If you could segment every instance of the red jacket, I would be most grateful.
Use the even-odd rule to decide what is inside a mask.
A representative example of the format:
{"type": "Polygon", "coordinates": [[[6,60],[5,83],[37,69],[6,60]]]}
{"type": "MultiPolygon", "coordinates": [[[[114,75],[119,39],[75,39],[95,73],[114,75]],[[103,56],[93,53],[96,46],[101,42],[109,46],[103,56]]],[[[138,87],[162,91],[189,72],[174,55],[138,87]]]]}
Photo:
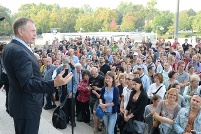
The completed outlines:
{"type": "Polygon", "coordinates": [[[78,93],[77,100],[81,102],[85,102],[89,101],[90,94],[90,90],[88,90],[87,86],[88,88],[88,80],[81,80],[78,85],[78,93]]]}

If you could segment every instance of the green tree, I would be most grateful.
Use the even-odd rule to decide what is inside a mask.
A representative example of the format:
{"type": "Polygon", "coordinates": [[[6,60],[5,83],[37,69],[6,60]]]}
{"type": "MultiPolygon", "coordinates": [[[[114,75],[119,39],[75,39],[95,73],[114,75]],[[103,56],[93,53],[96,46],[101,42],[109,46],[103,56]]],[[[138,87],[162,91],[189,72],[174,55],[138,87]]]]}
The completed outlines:
{"type": "Polygon", "coordinates": [[[134,31],[134,27],[135,21],[136,21],[134,17],[134,13],[130,13],[126,14],[123,18],[123,20],[121,26],[120,25],[121,31],[134,31]]]}
{"type": "Polygon", "coordinates": [[[156,33],[156,28],[159,28],[156,26],[161,26],[165,29],[163,31],[159,30],[158,29],[158,33],[162,34],[160,33],[166,33],[168,30],[168,28],[171,24],[172,26],[174,16],[173,13],[172,13],[169,11],[162,11],[160,15],[156,16],[153,21],[152,26],[153,29],[156,33]]]}
{"type": "Polygon", "coordinates": [[[102,30],[100,31],[110,31],[110,24],[113,19],[118,20],[117,10],[116,12],[116,10],[112,10],[109,8],[97,8],[93,14],[94,18],[92,19],[95,19],[96,23],[100,23],[102,24],[100,29],[102,30]]]}
{"type": "Polygon", "coordinates": [[[76,21],[80,12],[79,13],[79,8],[73,8],[75,7],[69,8],[64,7],[60,9],[59,17],[60,15],[59,27],[61,32],[73,32],[77,31],[75,29],[76,21]]]}
{"type": "Polygon", "coordinates": [[[144,27],[144,31],[147,32],[151,32],[152,31],[152,27],[149,23],[149,25],[147,25],[144,27]]]}
{"type": "Polygon", "coordinates": [[[119,21],[116,23],[120,25],[122,22],[123,16],[127,14],[128,13],[133,11],[133,3],[131,2],[125,2],[121,1],[118,6],[117,9],[117,10],[119,21]]]}
{"type": "Polygon", "coordinates": [[[191,8],[191,10],[190,8],[187,12],[189,17],[190,16],[196,16],[197,13],[191,8]]]}
{"type": "Polygon", "coordinates": [[[90,20],[92,20],[91,15],[92,14],[80,14],[77,19],[76,22],[75,29],[76,31],[80,31],[80,28],[82,28],[82,31],[80,32],[89,32],[93,31],[93,27],[91,26],[93,26],[93,22],[90,20]]]}
{"type": "Polygon", "coordinates": [[[90,7],[91,6],[86,4],[84,5],[80,8],[80,12],[83,13],[93,13],[93,9],[90,7]]]}
{"type": "Polygon", "coordinates": [[[198,12],[193,21],[192,22],[192,26],[193,30],[196,30],[197,32],[201,32],[201,12],[198,12]]]}
{"type": "Polygon", "coordinates": [[[0,24],[0,33],[1,37],[3,35],[11,35],[12,33],[12,21],[10,17],[11,13],[11,11],[7,8],[0,5],[0,10],[1,16],[5,17],[5,20],[1,21],[0,24]]]}
{"type": "Polygon", "coordinates": [[[185,10],[180,12],[179,21],[179,30],[188,30],[193,29],[191,27],[191,23],[190,18],[188,14],[188,12],[189,11],[185,10]]]}

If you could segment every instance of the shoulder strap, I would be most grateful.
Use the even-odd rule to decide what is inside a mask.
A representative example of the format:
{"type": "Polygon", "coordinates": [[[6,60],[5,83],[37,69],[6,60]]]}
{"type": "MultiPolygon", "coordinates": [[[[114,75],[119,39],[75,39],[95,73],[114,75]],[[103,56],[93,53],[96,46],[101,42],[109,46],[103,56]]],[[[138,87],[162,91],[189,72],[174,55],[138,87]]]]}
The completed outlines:
{"type": "Polygon", "coordinates": [[[158,92],[163,86],[162,84],[157,90],[155,93],[151,93],[153,94],[154,94],[154,95],[158,93],[158,92]]]}
{"type": "Polygon", "coordinates": [[[145,75],[144,73],[141,77],[140,75],[140,79],[145,75]]]}

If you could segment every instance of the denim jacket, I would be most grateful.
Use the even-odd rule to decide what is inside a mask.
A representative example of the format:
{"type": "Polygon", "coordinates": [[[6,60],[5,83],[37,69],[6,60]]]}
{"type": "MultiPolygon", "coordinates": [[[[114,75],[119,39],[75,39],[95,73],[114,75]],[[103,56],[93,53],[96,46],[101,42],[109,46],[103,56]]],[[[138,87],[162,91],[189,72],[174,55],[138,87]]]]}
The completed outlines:
{"type": "MultiPolygon", "coordinates": [[[[182,108],[179,112],[174,123],[174,127],[176,132],[178,133],[176,134],[182,134],[185,130],[188,122],[188,118],[190,110],[189,108],[182,108]]],[[[193,130],[195,130],[199,133],[197,134],[201,134],[201,108],[200,110],[197,117],[195,118],[194,122],[194,126],[193,130]]]]}
{"type": "MultiPolygon", "coordinates": [[[[68,75],[72,70],[73,76],[73,78],[68,82],[66,87],[67,93],[68,94],[72,92],[72,93],[74,94],[72,94],[75,99],[75,95],[77,91],[78,85],[77,74],[75,68],[73,71],[69,65],[68,66],[68,75]],[[72,87],[72,81],[73,83],[73,88],[72,87]],[[73,91],[71,90],[73,89],[74,90],[73,91]]],[[[63,66],[59,66],[61,67],[58,67],[56,71],[57,73],[57,75],[61,73],[63,70],[63,66]]],[[[62,95],[62,90],[65,90],[61,88],[63,87],[61,86],[60,87],[61,92],[60,90],[59,94],[60,98],[62,95]]]]}
{"type": "Polygon", "coordinates": [[[47,80],[52,80],[53,70],[54,72],[55,67],[52,63],[48,68],[46,67],[45,66],[44,73],[44,80],[49,81],[47,80]]]}

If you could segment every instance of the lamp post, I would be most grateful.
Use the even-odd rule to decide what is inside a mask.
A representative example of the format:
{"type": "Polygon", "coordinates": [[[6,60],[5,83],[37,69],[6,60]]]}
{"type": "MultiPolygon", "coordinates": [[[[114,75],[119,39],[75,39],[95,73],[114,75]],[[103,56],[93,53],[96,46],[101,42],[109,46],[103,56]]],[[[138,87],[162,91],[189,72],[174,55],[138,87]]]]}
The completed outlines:
{"type": "Polygon", "coordinates": [[[158,39],[158,32],[157,34],[158,31],[158,27],[161,31],[164,30],[164,27],[160,26],[156,26],[156,43],[158,39]]]}
{"type": "Polygon", "coordinates": [[[177,0],[177,6],[175,18],[175,25],[174,38],[177,38],[178,40],[178,29],[179,23],[178,25],[179,21],[178,23],[179,19],[179,10],[180,0],[177,0]]]}

